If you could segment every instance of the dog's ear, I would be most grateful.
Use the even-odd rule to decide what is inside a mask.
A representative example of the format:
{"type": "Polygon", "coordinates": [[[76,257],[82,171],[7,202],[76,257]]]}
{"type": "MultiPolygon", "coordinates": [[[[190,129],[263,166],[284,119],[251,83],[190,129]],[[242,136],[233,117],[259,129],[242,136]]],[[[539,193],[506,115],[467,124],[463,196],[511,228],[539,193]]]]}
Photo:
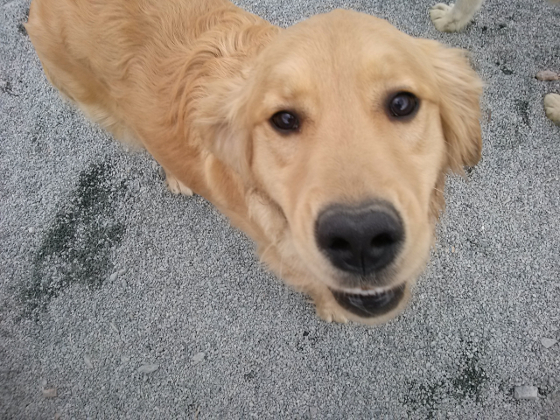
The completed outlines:
{"type": "Polygon", "coordinates": [[[469,64],[465,50],[446,47],[436,41],[420,40],[422,46],[429,55],[434,74],[439,91],[439,104],[442,128],[447,145],[447,153],[448,157],[447,166],[451,171],[462,173],[464,166],[473,166],[480,160],[482,148],[480,117],[480,100],[483,84],[481,80],[469,64]]]}
{"type": "Polygon", "coordinates": [[[225,164],[230,167],[245,179],[249,177],[251,158],[252,158],[251,135],[247,119],[249,114],[247,111],[250,92],[250,82],[244,77],[239,76],[235,78],[225,78],[221,80],[212,82],[210,86],[205,87],[211,91],[211,95],[206,95],[197,101],[196,119],[192,122],[197,125],[204,147],[225,164]]]}

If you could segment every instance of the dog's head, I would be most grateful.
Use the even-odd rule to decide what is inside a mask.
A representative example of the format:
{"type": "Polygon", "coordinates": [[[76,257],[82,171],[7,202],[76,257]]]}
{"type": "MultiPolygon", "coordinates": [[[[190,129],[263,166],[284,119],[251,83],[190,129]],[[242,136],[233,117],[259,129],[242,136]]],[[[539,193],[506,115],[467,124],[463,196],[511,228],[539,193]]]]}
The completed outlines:
{"type": "Polygon", "coordinates": [[[402,33],[385,21],[365,14],[340,10],[312,18],[283,31],[261,52],[245,78],[237,83],[222,108],[216,109],[216,125],[211,147],[215,154],[270,198],[283,213],[294,248],[309,271],[331,289],[338,303],[356,318],[368,322],[387,319],[404,306],[408,290],[425,265],[433,239],[434,223],[443,204],[442,193],[444,175],[448,170],[461,171],[462,167],[476,164],[481,154],[479,107],[481,82],[469,65],[462,51],[443,47],[438,42],[416,39],[402,33]]]}

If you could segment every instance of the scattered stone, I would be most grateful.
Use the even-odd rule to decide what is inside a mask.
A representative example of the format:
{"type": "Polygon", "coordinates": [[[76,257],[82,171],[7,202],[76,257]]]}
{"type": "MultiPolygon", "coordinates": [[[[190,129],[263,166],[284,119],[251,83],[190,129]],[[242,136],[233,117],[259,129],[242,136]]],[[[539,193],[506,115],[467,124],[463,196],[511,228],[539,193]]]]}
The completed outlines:
{"type": "Polygon", "coordinates": [[[87,367],[91,369],[93,369],[93,365],[91,359],[88,355],[84,355],[84,361],[87,367]]]}
{"type": "Polygon", "coordinates": [[[318,411],[317,407],[311,407],[310,406],[309,411],[310,416],[312,419],[317,418],[318,412],[318,411]]]}
{"type": "Polygon", "coordinates": [[[121,362],[124,364],[128,363],[130,361],[130,357],[128,356],[121,356],[121,362]]]}
{"type": "Polygon", "coordinates": [[[56,412],[58,413],[55,413],[54,420],[59,420],[61,419],[61,415],[60,412],[56,412]]]}
{"type": "Polygon", "coordinates": [[[117,272],[118,276],[119,276],[123,275],[126,271],[125,269],[121,269],[117,272]]]}
{"type": "Polygon", "coordinates": [[[131,187],[132,191],[137,193],[138,192],[140,191],[141,187],[140,182],[138,180],[134,180],[131,187]]]}
{"type": "Polygon", "coordinates": [[[148,364],[146,365],[142,365],[142,366],[138,368],[138,372],[141,373],[150,374],[154,372],[159,369],[159,365],[155,364],[148,364]]]}
{"type": "Polygon", "coordinates": [[[549,70],[545,70],[543,71],[539,71],[535,76],[538,80],[543,81],[551,81],[560,80],[560,74],[554,72],[549,70]]]}
{"type": "Polygon", "coordinates": [[[29,227],[28,232],[32,234],[35,233],[35,229],[33,227],[29,227]]]}
{"type": "Polygon", "coordinates": [[[204,360],[205,356],[205,353],[203,352],[201,352],[196,354],[192,357],[192,361],[195,365],[200,363],[204,360]]]}
{"type": "Polygon", "coordinates": [[[43,389],[43,397],[46,398],[56,398],[57,396],[57,390],[58,389],[54,388],[43,389]]]}
{"type": "Polygon", "coordinates": [[[109,279],[110,281],[114,281],[116,280],[118,276],[118,272],[115,272],[111,274],[109,279]]]}
{"type": "Polygon", "coordinates": [[[110,326],[113,331],[118,334],[119,334],[119,331],[115,324],[112,322],[110,322],[110,326]]]}
{"type": "Polygon", "coordinates": [[[551,347],[555,344],[557,343],[557,341],[556,339],[546,338],[542,338],[541,340],[541,344],[547,349],[551,347]]]}
{"type": "Polygon", "coordinates": [[[518,400],[524,399],[525,400],[534,400],[538,399],[538,388],[533,386],[517,386],[514,390],[514,398],[518,400]]]}

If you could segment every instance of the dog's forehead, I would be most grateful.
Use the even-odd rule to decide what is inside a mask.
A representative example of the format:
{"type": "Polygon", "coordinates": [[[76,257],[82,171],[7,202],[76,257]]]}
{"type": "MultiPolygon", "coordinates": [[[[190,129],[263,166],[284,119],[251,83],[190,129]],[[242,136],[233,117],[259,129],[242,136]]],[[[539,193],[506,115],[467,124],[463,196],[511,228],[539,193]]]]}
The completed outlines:
{"type": "Polygon", "coordinates": [[[283,55],[289,56],[293,54],[302,56],[314,61],[323,59],[331,61],[334,56],[337,60],[348,59],[354,59],[363,55],[374,57],[387,55],[400,56],[404,60],[409,59],[417,53],[415,43],[415,39],[402,32],[385,20],[367,14],[346,10],[336,10],[329,13],[314,16],[287,29],[278,39],[283,46],[282,50],[277,50],[279,58],[283,55]]]}
{"type": "Polygon", "coordinates": [[[332,85],[323,87],[332,88],[334,83],[340,86],[356,85],[358,78],[360,87],[373,83],[393,85],[397,87],[414,89],[420,85],[426,85],[429,61],[423,50],[417,46],[415,39],[401,32],[384,20],[360,13],[344,10],[337,10],[326,14],[315,16],[288,29],[278,37],[268,52],[265,71],[261,73],[266,79],[266,85],[282,97],[291,98],[304,95],[316,85],[332,85]]]}

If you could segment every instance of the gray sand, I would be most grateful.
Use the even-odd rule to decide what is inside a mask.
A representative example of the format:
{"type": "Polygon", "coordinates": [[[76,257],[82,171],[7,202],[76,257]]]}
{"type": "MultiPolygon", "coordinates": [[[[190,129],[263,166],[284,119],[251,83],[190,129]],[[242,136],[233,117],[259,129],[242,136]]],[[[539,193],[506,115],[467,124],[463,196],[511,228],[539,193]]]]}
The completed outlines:
{"type": "Polygon", "coordinates": [[[265,271],[253,254],[251,242],[201,197],[175,197],[165,189],[157,165],[147,153],[128,151],[62,101],[48,84],[21,22],[25,22],[28,0],[0,1],[0,419],[65,419],[356,418],[560,419],[560,343],[550,344],[560,339],[560,130],[545,118],[541,100],[546,92],[560,92],[560,82],[538,82],[533,75],[544,69],[560,71],[560,10],[541,0],[490,0],[463,34],[439,34],[430,23],[427,12],[433,0],[359,0],[350,1],[240,0],[239,5],[283,26],[337,7],[352,8],[385,18],[405,32],[471,50],[473,65],[487,84],[483,101],[484,160],[464,179],[453,177],[447,187],[448,207],[440,225],[430,264],[416,286],[411,304],[400,317],[381,327],[328,324],[316,318],[312,304],[265,271]],[[514,395],[534,395],[519,401],[514,395]]]}

